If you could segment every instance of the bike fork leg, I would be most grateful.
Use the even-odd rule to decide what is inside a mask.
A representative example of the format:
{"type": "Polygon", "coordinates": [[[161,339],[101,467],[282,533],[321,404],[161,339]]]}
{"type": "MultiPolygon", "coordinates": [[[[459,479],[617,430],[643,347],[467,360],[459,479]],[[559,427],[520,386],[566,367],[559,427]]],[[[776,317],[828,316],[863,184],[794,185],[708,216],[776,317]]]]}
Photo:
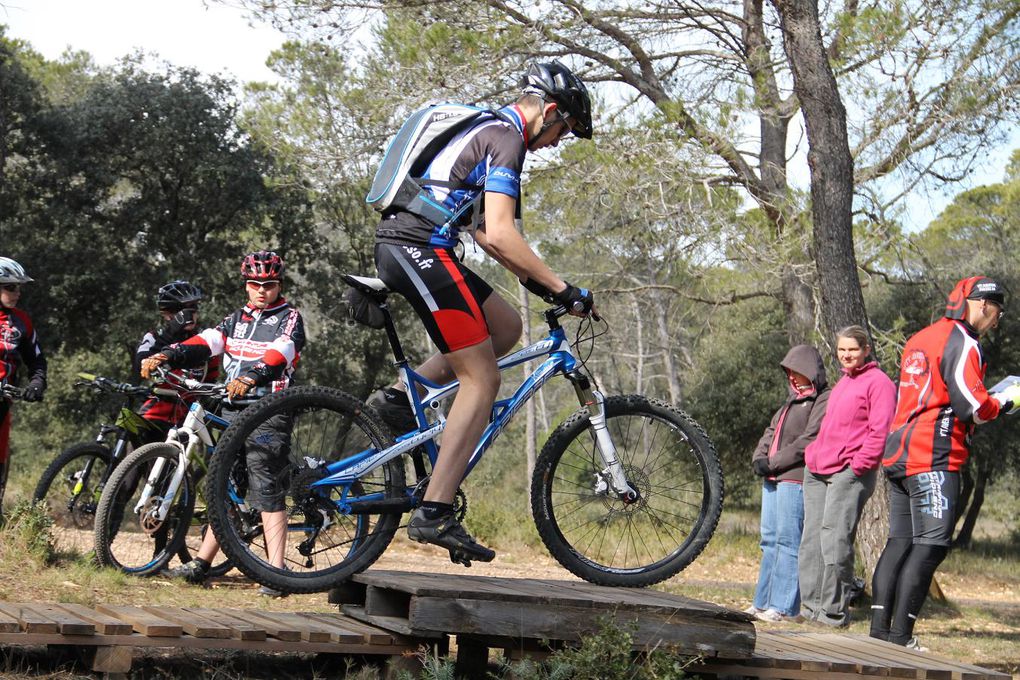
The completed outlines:
{"type": "Polygon", "coordinates": [[[603,394],[597,390],[593,390],[586,375],[576,373],[569,376],[581,405],[588,409],[592,435],[597,450],[605,466],[600,475],[616,495],[625,501],[631,502],[637,499],[638,494],[628,482],[623,467],[618,458],[617,451],[607,427],[603,394]]]}

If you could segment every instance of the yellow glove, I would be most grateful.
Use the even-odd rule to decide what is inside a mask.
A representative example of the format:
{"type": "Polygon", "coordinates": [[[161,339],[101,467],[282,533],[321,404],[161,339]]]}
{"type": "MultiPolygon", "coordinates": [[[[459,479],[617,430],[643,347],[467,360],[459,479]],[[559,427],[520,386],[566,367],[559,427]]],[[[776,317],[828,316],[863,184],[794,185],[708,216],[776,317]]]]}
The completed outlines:
{"type": "Polygon", "coordinates": [[[229,399],[242,399],[255,384],[255,380],[249,377],[243,376],[231,380],[226,386],[227,395],[229,399]]]}
{"type": "Polygon", "coordinates": [[[167,361],[168,357],[162,353],[156,353],[142,360],[140,370],[141,377],[145,379],[149,379],[153,371],[159,366],[167,361]]]}
{"type": "Polygon", "coordinates": [[[1020,407],[1020,383],[1013,383],[1002,391],[992,395],[999,402],[1001,407],[1006,410],[1006,413],[1011,414],[1015,413],[1020,407]]]}

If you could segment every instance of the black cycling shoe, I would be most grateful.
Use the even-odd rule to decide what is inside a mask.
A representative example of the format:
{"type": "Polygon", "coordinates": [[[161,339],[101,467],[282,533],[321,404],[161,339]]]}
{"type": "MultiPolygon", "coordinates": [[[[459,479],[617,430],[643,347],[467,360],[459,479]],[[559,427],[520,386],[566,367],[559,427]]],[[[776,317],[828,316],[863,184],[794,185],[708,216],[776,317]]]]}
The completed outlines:
{"type": "Polygon", "coordinates": [[[204,560],[196,558],[175,568],[161,571],[161,575],[170,578],[177,578],[193,584],[202,584],[207,580],[210,564],[204,560]]]}
{"type": "Polygon", "coordinates": [[[418,425],[408,398],[406,392],[388,387],[376,391],[367,399],[366,403],[374,408],[385,424],[391,428],[396,435],[402,435],[418,429],[418,425]]]}
{"type": "Polygon", "coordinates": [[[262,585],[258,591],[258,595],[269,598],[278,599],[288,597],[289,593],[264,585],[262,585]]]}
{"type": "Polygon", "coordinates": [[[463,527],[452,512],[440,516],[434,519],[427,519],[421,508],[414,511],[408,524],[408,534],[409,538],[420,543],[434,544],[449,549],[451,561],[470,567],[470,561],[491,562],[496,555],[494,551],[478,543],[463,527]]]}

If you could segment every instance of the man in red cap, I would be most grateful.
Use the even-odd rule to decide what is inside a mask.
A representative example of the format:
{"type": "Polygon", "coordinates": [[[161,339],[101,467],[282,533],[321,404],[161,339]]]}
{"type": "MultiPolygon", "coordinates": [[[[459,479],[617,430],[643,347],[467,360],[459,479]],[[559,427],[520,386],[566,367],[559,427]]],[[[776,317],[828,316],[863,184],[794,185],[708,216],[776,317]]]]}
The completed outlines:
{"type": "Polygon", "coordinates": [[[976,276],[959,281],[949,297],[944,317],[911,337],[903,348],[897,406],[883,461],[890,498],[890,535],[874,573],[871,636],[918,649],[912,630],[936,570],[949,551],[958,508],[961,469],[969,457],[968,442],[974,427],[1020,408],[1020,386],[1013,385],[998,394],[990,394],[983,384],[986,368],[978,339],[997,326],[1004,312],[1005,296],[1002,286],[988,277],[976,276]]]}

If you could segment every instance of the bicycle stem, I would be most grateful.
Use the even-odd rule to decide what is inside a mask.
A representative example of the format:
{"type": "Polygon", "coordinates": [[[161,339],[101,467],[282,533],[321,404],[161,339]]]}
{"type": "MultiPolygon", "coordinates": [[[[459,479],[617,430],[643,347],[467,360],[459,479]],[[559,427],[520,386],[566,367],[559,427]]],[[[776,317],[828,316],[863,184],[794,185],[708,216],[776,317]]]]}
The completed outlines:
{"type": "Polygon", "coordinates": [[[637,500],[639,494],[628,482],[622,466],[617,456],[616,448],[609,433],[606,421],[604,397],[600,391],[592,389],[589,378],[577,370],[566,375],[574,387],[581,405],[588,409],[592,435],[596,449],[606,467],[599,474],[618,497],[628,503],[637,500]]]}

